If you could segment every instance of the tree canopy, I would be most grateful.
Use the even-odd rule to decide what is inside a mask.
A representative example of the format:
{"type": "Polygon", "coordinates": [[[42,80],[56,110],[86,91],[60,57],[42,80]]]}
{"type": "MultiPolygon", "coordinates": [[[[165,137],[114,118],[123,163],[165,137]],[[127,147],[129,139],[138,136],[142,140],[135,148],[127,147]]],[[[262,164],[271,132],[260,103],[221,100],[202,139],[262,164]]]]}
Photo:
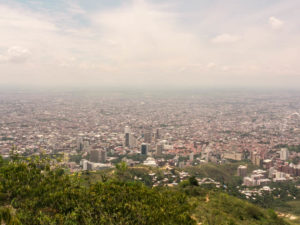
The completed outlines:
{"type": "MultiPolygon", "coordinates": [[[[133,224],[195,224],[190,212],[191,208],[186,195],[177,191],[169,189],[151,189],[140,183],[120,181],[116,179],[110,179],[105,182],[97,182],[87,186],[82,184],[79,174],[68,174],[61,168],[52,166],[48,160],[34,159],[27,160],[15,158],[14,160],[6,164],[1,164],[0,174],[1,208],[0,215],[1,220],[7,224],[29,224],[33,225],[44,224],[120,224],[128,225],[133,224]]],[[[126,171],[126,166],[122,165],[117,169],[117,173],[122,174],[126,171]]]]}

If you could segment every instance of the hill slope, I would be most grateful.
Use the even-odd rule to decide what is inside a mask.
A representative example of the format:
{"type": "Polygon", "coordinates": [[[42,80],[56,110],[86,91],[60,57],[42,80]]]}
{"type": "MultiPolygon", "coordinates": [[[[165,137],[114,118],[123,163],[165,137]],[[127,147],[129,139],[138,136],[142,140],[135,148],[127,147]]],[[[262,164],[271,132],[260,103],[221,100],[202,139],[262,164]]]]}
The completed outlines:
{"type": "Polygon", "coordinates": [[[119,175],[125,175],[127,167],[118,167],[114,173],[104,182],[97,182],[87,185],[83,183],[78,174],[67,175],[62,168],[51,168],[49,161],[38,159],[25,160],[17,159],[5,164],[1,163],[0,174],[0,217],[1,223],[10,224],[85,224],[155,224],[188,224],[195,224],[199,223],[206,224],[266,224],[283,225],[287,223],[277,217],[274,212],[264,210],[251,204],[217,191],[211,191],[195,186],[191,183],[175,188],[150,188],[141,183],[121,181],[118,180],[119,175]]]}

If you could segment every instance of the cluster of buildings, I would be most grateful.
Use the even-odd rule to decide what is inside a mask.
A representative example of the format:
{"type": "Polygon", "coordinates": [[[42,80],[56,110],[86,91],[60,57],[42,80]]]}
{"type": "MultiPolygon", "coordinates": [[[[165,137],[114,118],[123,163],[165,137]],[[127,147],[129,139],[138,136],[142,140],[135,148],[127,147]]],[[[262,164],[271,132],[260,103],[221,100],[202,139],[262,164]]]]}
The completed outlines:
{"type": "MultiPolygon", "coordinates": [[[[246,176],[247,174],[247,167],[242,165],[238,167],[238,171],[237,172],[238,176],[243,177],[243,184],[246,186],[259,186],[266,185],[272,182],[283,182],[292,180],[296,177],[300,177],[300,164],[295,165],[293,162],[289,162],[290,158],[289,150],[286,148],[282,148],[277,151],[275,157],[263,160],[257,160],[257,153],[251,155],[251,160],[253,164],[264,168],[264,170],[258,169],[260,170],[254,170],[250,176],[246,176]]],[[[271,154],[273,156],[275,155],[271,154]]]]}
{"type": "Polygon", "coordinates": [[[248,186],[264,186],[271,183],[271,181],[268,177],[267,171],[259,169],[257,170],[252,171],[251,175],[243,178],[243,185],[248,186]]]}
{"type": "Polygon", "coordinates": [[[54,155],[64,155],[64,164],[73,170],[92,169],[112,166],[120,159],[127,158],[130,164],[140,163],[145,165],[158,166],[177,166],[182,168],[192,165],[209,162],[220,163],[230,161],[251,160],[254,165],[261,166],[274,167],[277,171],[295,176],[299,173],[297,164],[277,163],[276,159],[286,162],[300,156],[294,153],[283,150],[279,152],[276,146],[283,144],[289,145],[300,145],[300,139],[300,104],[298,96],[294,93],[277,94],[258,94],[256,93],[242,93],[185,94],[179,96],[175,93],[158,96],[154,94],[144,94],[136,95],[120,93],[101,93],[95,94],[73,93],[0,93],[0,152],[3,157],[8,157],[14,145],[17,153],[25,156],[36,155],[43,153],[54,155]],[[135,155],[144,157],[142,162],[134,159],[129,159],[135,155]]]}
{"type": "Polygon", "coordinates": [[[114,167],[110,164],[107,164],[95,162],[92,162],[85,159],[83,159],[80,161],[80,165],[83,171],[84,170],[98,170],[103,169],[110,168],[114,167]]]}

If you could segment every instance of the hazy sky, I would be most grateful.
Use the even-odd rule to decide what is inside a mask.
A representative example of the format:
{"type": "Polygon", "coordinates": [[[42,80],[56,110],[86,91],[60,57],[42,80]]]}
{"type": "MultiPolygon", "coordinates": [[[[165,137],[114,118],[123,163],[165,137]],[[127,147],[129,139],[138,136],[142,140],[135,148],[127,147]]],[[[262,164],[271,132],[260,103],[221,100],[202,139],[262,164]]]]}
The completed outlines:
{"type": "Polygon", "coordinates": [[[253,87],[257,86],[300,88],[300,0],[134,0],[48,0],[0,0],[0,86],[16,86],[20,85],[43,86],[123,86],[198,87],[253,87]]]}

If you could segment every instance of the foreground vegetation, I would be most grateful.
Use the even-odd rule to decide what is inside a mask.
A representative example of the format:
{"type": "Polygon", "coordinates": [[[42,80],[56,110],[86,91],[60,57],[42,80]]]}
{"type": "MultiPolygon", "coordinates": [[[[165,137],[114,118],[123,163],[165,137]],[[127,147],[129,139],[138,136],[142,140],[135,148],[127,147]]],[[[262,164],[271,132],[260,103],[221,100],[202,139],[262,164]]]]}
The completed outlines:
{"type": "Polygon", "coordinates": [[[279,219],[274,211],[270,209],[266,210],[240,199],[231,196],[222,192],[216,191],[202,190],[202,194],[199,195],[194,193],[198,189],[192,188],[189,190],[194,194],[190,194],[190,201],[195,203],[196,207],[194,210],[194,215],[196,219],[204,224],[226,224],[257,225],[286,224],[288,224],[281,219],[279,219]]]}
{"type": "Polygon", "coordinates": [[[126,225],[137,224],[173,224],[196,224],[200,222],[204,224],[248,224],[283,225],[287,224],[271,210],[265,210],[216,190],[210,190],[199,187],[192,179],[184,182],[175,188],[150,188],[143,184],[138,182],[127,181],[128,169],[124,164],[120,165],[107,177],[98,182],[85,183],[79,174],[68,174],[61,168],[52,166],[49,160],[40,158],[28,159],[13,157],[12,161],[5,163],[1,160],[0,177],[0,218],[1,224],[28,224],[32,225],[45,224],[118,224],[126,225]]]}

